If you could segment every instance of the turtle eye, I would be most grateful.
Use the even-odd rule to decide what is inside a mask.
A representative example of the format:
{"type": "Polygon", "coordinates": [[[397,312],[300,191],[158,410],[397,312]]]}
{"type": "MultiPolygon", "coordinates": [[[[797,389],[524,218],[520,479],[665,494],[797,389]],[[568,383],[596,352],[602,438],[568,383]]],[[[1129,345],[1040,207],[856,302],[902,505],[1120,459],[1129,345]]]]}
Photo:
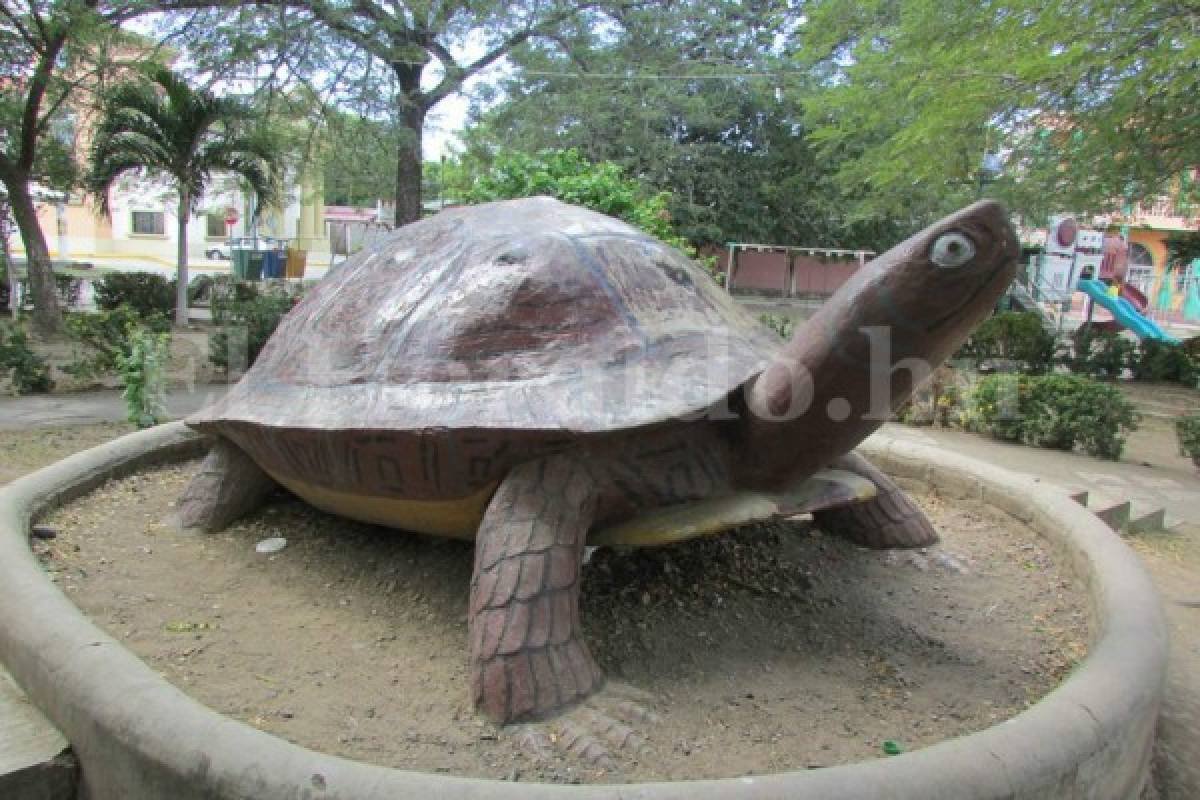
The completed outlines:
{"type": "Polygon", "coordinates": [[[950,268],[959,267],[971,260],[975,254],[975,247],[972,241],[962,233],[952,232],[941,235],[934,243],[930,255],[931,261],[939,267],[950,268]]]}

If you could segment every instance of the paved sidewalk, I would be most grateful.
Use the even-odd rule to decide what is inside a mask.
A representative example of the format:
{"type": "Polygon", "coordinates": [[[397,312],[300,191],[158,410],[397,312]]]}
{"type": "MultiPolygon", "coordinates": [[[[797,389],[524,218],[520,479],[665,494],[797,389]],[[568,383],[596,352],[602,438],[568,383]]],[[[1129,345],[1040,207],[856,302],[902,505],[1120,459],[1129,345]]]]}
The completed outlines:
{"type": "Polygon", "coordinates": [[[1150,449],[1131,440],[1128,455],[1120,462],[1107,461],[1080,454],[1005,443],[981,435],[935,428],[919,428],[889,423],[876,435],[932,445],[1030,475],[1062,488],[1066,493],[1088,490],[1092,496],[1088,505],[1096,509],[1098,503],[1130,500],[1136,512],[1162,508],[1166,510],[1168,527],[1184,522],[1200,522],[1200,474],[1187,459],[1177,455],[1173,441],[1167,436],[1157,447],[1150,449]]]}
{"type": "MultiPolygon", "coordinates": [[[[126,412],[120,390],[101,390],[85,392],[0,398],[0,429],[17,429],[88,424],[125,420],[126,412]]],[[[170,393],[167,400],[168,412],[175,418],[186,416],[221,397],[228,389],[226,385],[213,384],[197,387],[195,391],[178,391],[170,393]]]]}

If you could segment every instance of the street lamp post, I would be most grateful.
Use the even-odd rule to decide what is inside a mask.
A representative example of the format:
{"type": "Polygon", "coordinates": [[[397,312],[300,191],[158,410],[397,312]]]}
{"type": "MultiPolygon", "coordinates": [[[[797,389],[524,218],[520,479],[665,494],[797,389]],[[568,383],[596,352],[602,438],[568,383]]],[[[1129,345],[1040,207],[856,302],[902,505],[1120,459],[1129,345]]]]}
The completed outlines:
{"type": "Polygon", "coordinates": [[[984,191],[986,185],[993,182],[998,179],[1003,169],[1003,164],[1001,158],[998,154],[994,153],[985,152],[981,161],[977,176],[978,187],[977,188],[977,199],[982,199],[984,191]]]}

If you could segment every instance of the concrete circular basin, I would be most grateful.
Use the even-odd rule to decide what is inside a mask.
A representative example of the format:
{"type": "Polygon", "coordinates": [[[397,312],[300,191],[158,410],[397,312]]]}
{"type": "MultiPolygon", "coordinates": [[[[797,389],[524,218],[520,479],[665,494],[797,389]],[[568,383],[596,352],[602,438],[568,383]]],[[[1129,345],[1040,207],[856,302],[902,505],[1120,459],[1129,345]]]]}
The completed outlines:
{"type": "Polygon", "coordinates": [[[1166,665],[1166,628],[1156,592],[1135,556],[1103,523],[1065,496],[1025,476],[930,447],[875,438],[862,448],[880,467],[902,481],[931,485],[942,495],[989,503],[1031,527],[1086,584],[1098,631],[1085,660],[1064,683],[1026,711],[992,728],[894,757],[822,769],[716,780],[612,785],[567,786],[489,781],[385,768],[308,750],[214,712],[181,692],[91,622],[48,579],[29,549],[29,524],[40,513],[84,494],[105,481],[154,464],[200,455],[206,442],[179,422],[129,435],[69,458],[0,489],[0,658],[39,708],[63,731],[81,762],[85,796],[95,800],[145,798],[279,800],[298,798],[356,798],[390,800],[400,797],[516,798],[687,798],[774,798],[836,800],[860,798],[987,800],[1003,798],[1136,798],[1146,783],[1166,665]]]}

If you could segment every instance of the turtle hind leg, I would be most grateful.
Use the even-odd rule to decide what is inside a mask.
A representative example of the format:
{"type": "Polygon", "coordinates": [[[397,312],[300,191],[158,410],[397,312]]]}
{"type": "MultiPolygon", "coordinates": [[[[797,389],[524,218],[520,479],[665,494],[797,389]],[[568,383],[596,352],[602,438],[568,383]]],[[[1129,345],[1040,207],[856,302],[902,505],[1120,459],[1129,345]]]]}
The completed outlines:
{"type": "Polygon", "coordinates": [[[851,452],[830,466],[855,473],[873,482],[878,490],[874,499],[813,513],[814,521],[817,527],[829,534],[838,536],[863,547],[878,549],[926,547],[937,543],[939,537],[927,517],[895,482],[863,457],[851,452]]]}
{"type": "Polygon", "coordinates": [[[583,545],[595,511],[597,492],[592,478],[582,465],[568,457],[555,457],[518,466],[504,479],[488,507],[477,535],[474,575],[471,582],[469,620],[471,693],[475,706],[492,721],[501,724],[547,717],[592,694],[603,682],[603,676],[582,637],[579,606],[583,545]]]}
{"type": "Polygon", "coordinates": [[[258,507],[277,484],[243,451],[225,438],[218,437],[199,469],[176,503],[176,519],[180,528],[208,532],[220,531],[236,519],[258,507]]]}

